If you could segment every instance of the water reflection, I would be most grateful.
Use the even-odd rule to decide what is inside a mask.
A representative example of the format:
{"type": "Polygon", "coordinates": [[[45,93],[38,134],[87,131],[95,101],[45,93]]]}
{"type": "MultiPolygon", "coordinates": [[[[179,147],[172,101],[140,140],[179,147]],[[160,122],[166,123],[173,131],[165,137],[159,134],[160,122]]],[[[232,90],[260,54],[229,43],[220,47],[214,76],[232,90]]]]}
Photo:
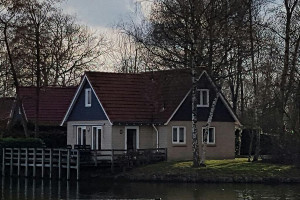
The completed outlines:
{"type": "Polygon", "coordinates": [[[272,185],[246,184],[182,184],[170,183],[166,184],[150,183],[137,183],[115,182],[103,179],[87,181],[73,182],[49,180],[18,178],[2,178],[1,182],[1,199],[6,200],[22,200],[33,199],[31,200],[58,199],[151,199],[160,198],[168,200],[197,199],[203,199],[207,200],[214,199],[237,199],[241,200],[262,199],[274,199],[278,200],[283,199],[300,199],[300,184],[272,185]]]}

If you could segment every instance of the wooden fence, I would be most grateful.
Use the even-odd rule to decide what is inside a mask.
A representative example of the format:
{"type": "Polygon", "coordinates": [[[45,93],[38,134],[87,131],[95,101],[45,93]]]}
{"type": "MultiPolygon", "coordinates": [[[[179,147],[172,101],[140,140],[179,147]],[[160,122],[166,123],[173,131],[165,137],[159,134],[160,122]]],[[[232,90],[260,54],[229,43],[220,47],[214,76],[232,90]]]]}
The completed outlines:
{"type": "Polygon", "coordinates": [[[2,148],[2,176],[6,176],[6,170],[9,169],[9,173],[11,177],[16,172],[19,177],[23,167],[24,171],[24,176],[28,177],[30,173],[35,178],[37,174],[37,169],[41,169],[41,177],[44,178],[47,170],[50,178],[53,178],[53,173],[54,169],[58,171],[58,178],[62,179],[62,170],[66,169],[66,176],[67,180],[70,180],[70,173],[71,169],[76,170],[76,176],[78,181],[80,177],[80,167],[88,167],[95,166],[99,168],[104,167],[110,167],[112,174],[116,167],[127,168],[133,167],[139,165],[151,163],[160,161],[167,160],[167,150],[162,148],[158,149],[141,149],[133,151],[128,151],[119,149],[103,150],[96,151],[84,148],[73,149],[69,148],[58,149],[52,148],[2,148]]]}

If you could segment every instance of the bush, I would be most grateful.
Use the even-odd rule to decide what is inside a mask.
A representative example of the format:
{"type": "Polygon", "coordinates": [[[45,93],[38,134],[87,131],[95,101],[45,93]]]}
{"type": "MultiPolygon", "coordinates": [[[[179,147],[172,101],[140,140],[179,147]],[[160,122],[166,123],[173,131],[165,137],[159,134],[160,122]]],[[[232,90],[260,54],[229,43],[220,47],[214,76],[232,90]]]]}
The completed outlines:
{"type": "Polygon", "coordinates": [[[41,139],[37,138],[15,138],[10,137],[6,138],[0,139],[0,148],[39,148],[44,147],[44,143],[41,139]]]}
{"type": "Polygon", "coordinates": [[[46,147],[51,148],[62,148],[66,147],[67,143],[67,136],[66,132],[59,131],[55,131],[49,132],[44,131],[39,133],[39,137],[44,141],[46,147]]]}
{"type": "Polygon", "coordinates": [[[294,165],[300,166],[300,139],[299,135],[295,135],[286,133],[287,134],[282,137],[275,138],[273,142],[275,144],[273,149],[272,150],[272,160],[277,163],[296,164],[294,165]]]}

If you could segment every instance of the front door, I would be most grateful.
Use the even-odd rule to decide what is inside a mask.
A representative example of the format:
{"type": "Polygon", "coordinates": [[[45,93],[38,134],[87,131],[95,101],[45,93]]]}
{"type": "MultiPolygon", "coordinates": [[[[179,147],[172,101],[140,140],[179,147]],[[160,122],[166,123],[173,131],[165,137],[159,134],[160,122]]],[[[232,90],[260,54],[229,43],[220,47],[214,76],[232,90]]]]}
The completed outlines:
{"type": "Polygon", "coordinates": [[[127,150],[136,150],[137,148],[137,129],[135,128],[128,128],[126,129],[127,137],[126,139],[127,143],[127,150]]]}

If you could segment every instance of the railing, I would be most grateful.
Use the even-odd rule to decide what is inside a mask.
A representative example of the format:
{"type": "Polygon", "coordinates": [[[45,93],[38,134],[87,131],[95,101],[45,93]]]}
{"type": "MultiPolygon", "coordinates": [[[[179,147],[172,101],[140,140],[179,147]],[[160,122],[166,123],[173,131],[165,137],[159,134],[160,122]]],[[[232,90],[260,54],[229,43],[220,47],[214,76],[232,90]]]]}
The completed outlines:
{"type": "Polygon", "coordinates": [[[11,177],[16,170],[19,177],[21,173],[21,168],[24,168],[24,173],[25,177],[29,177],[29,170],[32,170],[32,176],[36,178],[37,172],[37,168],[41,168],[41,177],[44,178],[46,169],[49,173],[49,178],[53,178],[53,169],[58,169],[58,178],[62,179],[62,169],[66,169],[67,180],[70,180],[70,170],[75,168],[78,181],[80,177],[80,166],[94,166],[101,167],[105,165],[110,166],[112,174],[116,166],[126,168],[136,166],[136,165],[147,164],[160,161],[167,160],[167,149],[162,148],[154,149],[148,149],[128,150],[118,149],[96,150],[79,146],[77,149],[65,148],[61,149],[45,148],[2,148],[2,175],[5,176],[6,168],[8,168],[11,177]]]}
{"type": "Polygon", "coordinates": [[[79,179],[80,167],[80,150],[66,149],[39,148],[2,148],[2,174],[4,177],[6,168],[7,167],[9,168],[9,172],[11,176],[13,175],[14,167],[17,167],[17,175],[20,177],[21,167],[26,168],[24,173],[25,177],[29,177],[29,169],[32,168],[32,176],[36,177],[37,172],[37,168],[41,168],[41,177],[44,178],[45,174],[45,170],[48,169],[49,171],[49,178],[52,178],[54,168],[58,168],[58,178],[61,179],[62,175],[62,169],[67,169],[67,180],[71,179],[70,178],[70,169],[77,169],[77,179],[79,179]]]}
{"type": "Polygon", "coordinates": [[[162,161],[167,160],[167,149],[163,148],[158,148],[156,149],[146,149],[130,150],[118,149],[96,150],[91,150],[91,159],[95,166],[100,165],[104,163],[110,163],[112,173],[113,172],[116,165],[120,166],[121,167],[132,167],[136,165],[147,164],[162,161]]]}

